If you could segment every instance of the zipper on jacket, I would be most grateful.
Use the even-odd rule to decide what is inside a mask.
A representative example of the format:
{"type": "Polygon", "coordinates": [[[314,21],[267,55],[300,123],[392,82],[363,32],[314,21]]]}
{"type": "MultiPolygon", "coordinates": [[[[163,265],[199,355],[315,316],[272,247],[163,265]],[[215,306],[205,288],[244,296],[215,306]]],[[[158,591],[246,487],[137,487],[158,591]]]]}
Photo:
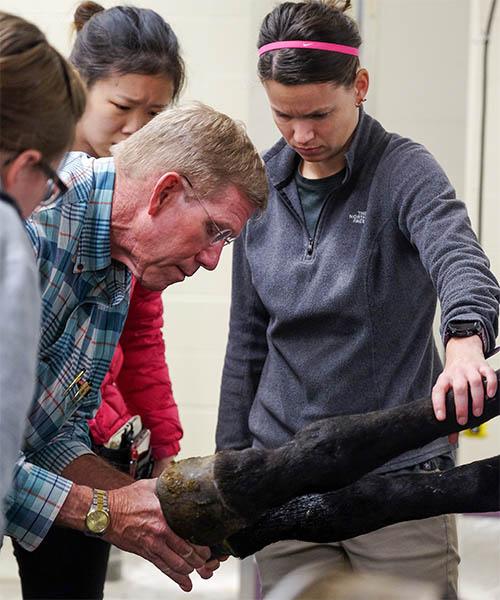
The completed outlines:
{"type": "MultiPolygon", "coordinates": [[[[305,220],[302,214],[302,218],[301,218],[290,203],[286,195],[282,190],[278,190],[278,193],[286,207],[290,211],[293,216],[301,225],[305,231],[307,236],[308,236],[307,249],[306,251],[308,256],[312,256],[314,248],[314,238],[309,237],[309,233],[305,224],[305,220]]],[[[324,208],[323,205],[319,218],[320,218],[324,208]]]]}

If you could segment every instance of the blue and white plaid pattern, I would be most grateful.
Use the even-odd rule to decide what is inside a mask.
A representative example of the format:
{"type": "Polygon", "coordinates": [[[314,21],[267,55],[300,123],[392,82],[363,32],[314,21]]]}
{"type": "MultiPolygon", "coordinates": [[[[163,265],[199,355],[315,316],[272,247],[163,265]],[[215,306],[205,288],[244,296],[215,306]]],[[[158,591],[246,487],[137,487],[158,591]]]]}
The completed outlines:
{"type": "Polygon", "coordinates": [[[124,265],[111,259],[110,240],[110,221],[115,172],[113,159],[94,159],[79,153],[69,153],[59,174],[70,190],[66,195],[50,207],[39,211],[27,221],[26,226],[33,245],[40,273],[42,297],[42,317],[37,386],[33,406],[28,416],[24,452],[17,465],[13,487],[7,499],[7,534],[15,538],[27,549],[33,549],[40,543],[59,511],[71,487],[71,483],[59,475],[68,464],[81,455],[90,453],[87,419],[94,416],[100,404],[100,386],[107,372],[127,315],[132,274],[124,265]],[[91,389],[85,396],[81,393],[88,385],[91,389]],[[73,383],[77,374],[81,374],[79,382],[73,383]]]}

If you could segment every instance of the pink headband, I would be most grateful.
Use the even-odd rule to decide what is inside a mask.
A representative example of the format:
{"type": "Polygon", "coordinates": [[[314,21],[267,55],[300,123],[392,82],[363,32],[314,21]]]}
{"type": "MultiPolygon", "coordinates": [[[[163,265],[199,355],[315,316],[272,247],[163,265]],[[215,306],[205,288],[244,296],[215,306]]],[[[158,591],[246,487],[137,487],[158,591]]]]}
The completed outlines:
{"type": "Polygon", "coordinates": [[[279,41],[267,44],[259,48],[259,56],[266,52],[277,49],[288,48],[296,48],[315,49],[335,52],[358,56],[359,56],[359,50],[354,47],[332,43],[309,41],[299,41],[294,40],[290,41],[279,41]]]}

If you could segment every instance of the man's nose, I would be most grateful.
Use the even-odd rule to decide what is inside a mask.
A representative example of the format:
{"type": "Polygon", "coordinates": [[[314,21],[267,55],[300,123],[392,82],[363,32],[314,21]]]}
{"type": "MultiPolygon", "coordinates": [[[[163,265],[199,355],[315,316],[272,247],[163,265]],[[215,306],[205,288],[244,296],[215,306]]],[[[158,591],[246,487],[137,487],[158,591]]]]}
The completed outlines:
{"type": "Polygon", "coordinates": [[[224,247],[224,240],[214,245],[211,245],[201,251],[197,254],[196,258],[201,265],[206,269],[211,271],[217,267],[223,247],[224,247]]]}
{"type": "Polygon", "coordinates": [[[311,141],[314,137],[314,132],[313,128],[309,122],[305,121],[297,121],[294,125],[294,134],[293,132],[294,139],[297,144],[302,145],[306,144],[311,141]]]}

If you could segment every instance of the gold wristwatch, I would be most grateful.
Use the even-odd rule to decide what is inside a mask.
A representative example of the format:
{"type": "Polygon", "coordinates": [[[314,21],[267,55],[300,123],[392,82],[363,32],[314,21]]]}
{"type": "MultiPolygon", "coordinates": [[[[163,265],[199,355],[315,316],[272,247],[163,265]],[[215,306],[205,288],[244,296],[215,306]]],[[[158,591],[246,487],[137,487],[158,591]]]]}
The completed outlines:
{"type": "Polygon", "coordinates": [[[107,500],[107,492],[99,489],[94,489],[93,500],[92,504],[86,516],[84,533],[89,536],[100,537],[104,535],[111,521],[107,500]]]}

